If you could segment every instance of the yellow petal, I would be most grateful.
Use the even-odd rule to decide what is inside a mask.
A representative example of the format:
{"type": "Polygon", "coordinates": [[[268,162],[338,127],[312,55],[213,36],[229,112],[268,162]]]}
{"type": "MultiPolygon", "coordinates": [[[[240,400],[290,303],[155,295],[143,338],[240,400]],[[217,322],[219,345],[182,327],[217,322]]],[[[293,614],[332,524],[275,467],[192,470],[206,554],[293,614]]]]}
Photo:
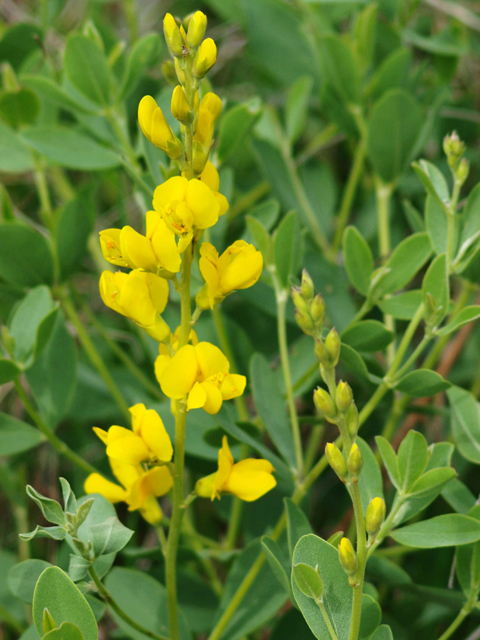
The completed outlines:
{"type": "Polygon", "coordinates": [[[138,111],[138,118],[140,127],[142,131],[149,141],[151,142],[152,119],[154,111],[159,107],[153,97],[149,96],[144,96],[139,104],[138,111]]]}
{"type": "Polygon", "coordinates": [[[154,324],[157,315],[157,311],[153,303],[149,288],[145,277],[146,273],[136,269],[129,273],[121,289],[116,297],[116,301],[123,313],[139,324],[147,326],[154,324]]]}
{"type": "Polygon", "coordinates": [[[97,473],[92,473],[85,479],[84,488],[86,494],[98,493],[105,497],[109,502],[114,503],[120,502],[125,500],[127,495],[126,491],[118,485],[109,481],[99,474],[97,473]]]}
{"type": "Polygon", "coordinates": [[[110,465],[114,474],[117,479],[128,491],[133,484],[141,477],[142,471],[141,467],[129,464],[119,460],[113,459],[109,459],[110,465]]]}
{"type": "Polygon", "coordinates": [[[214,487],[216,479],[217,473],[214,473],[198,480],[195,486],[195,491],[199,497],[210,498],[213,500],[216,496],[214,487]]]}
{"type": "Polygon", "coordinates": [[[130,436],[117,439],[108,445],[106,452],[110,459],[121,461],[131,465],[136,465],[144,461],[149,460],[150,456],[148,447],[142,438],[130,432],[130,436]]]}
{"type": "MultiPolygon", "coordinates": [[[[154,365],[155,371],[155,375],[160,385],[160,380],[163,373],[166,368],[172,359],[170,355],[161,353],[157,358],[154,365]]],[[[160,347],[163,345],[159,345],[160,347]]]]}
{"type": "Polygon", "coordinates": [[[151,136],[150,141],[157,147],[165,151],[167,148],[167,142],[173,140],[174,136],[172,131],[166,120],[164,115],[161,109],[158,106],[152,114],[151,129],[151,136]]]}
{"type": "Polygon", "coordinates": [[[157,263],[172,273],[176,273],[180,270],[181,264],[181,257],[175,239],[175,234],[169,229],[164,221],[156,211],[150,211],[146,213],[147,227],[147,234],[150,240],[152,248],[157,260],[157,263]]]}
{"type": "Polygon", "coordinates": [[[178,249],[180,253],[183,253],[191,243],[193,237],[193,233],[189,231],[189,233],[182,234],[179,239],[178,245],[178,249]]]}
{"type": "Polygon", "coordinates": [[[168,341],[170,334],[170,329],[166,322],[158,315],[154,324],[149,326],[142,326],[148,334],[155,340],[159,342],[164,342],[168,341]]]}
{"type": "Polygon", "coordinates": [[[132,436],[133,435],[131,430],[117,425],[112,425],[109,429],[107,433],[107,446],[113,442],[119,439],[132,436]]]}
{"type": "Polygon", "coordinates": [[[173,479],[166,465],[161,467],[155,467],[144,473],[141,476],[132,486],[128,500],[131,510],[134,510],[144,506],[145,502],[149,496],[154,496],[158,497],[167,494],[173,485],[173,479]]]}
{"type": "Polygon", "coordinates": [[[184,200],[188,184],[188,180],[184,177],[176,176],[171,178],[162,184],[156,187],[153,200],[154,208],[161,213],[162,210],[168,213],[174,202],[180,202],[184,200]]]}
{"type": "Polygon", "coordinates": [[[168,301],[169,291],[168,281],[152,273],[145,273],[143,276],[147,284],[153,304],[157,312],[161,314],[164,310],[168,301]]]}
{"type": "Polygon", "coordinates": [[[141,436],[143,440],[148,447],[150,451],[159,462],[167,462],[171,460],[173,453],[173,449],[170,438],[160,417],[156,411],[152,410],[147,410],[144,417],[141,427],[141,436]]]}
{"type": "Polygon", "coordinates": [[[209,243],[203,242],[200,251],[201,256],[199,262],[199,268],[204,279],[208,286],[208,295],[210,308],[213,308],[215,299],[219,294],[219,286],[218,257],[218,253],[214,247],[209,243]]]}
{"type": "Polygon", "coordinates": [[[200,383],[206,394],[206,400],[203,405],[203,409],[208,413],[212,415],[216,414],[220,409],[222,405],[223,400],[222,395],[217,385],[213,384],[208,381],[200,383]]]}
{"type": "Polygon", "coordinates": [[[187,411],[190,411],[192,409],[199,408],[203,407],[207,399],[207,394],[203,387],[200,383],[196,382],[193,387],[188,396],[187,405],[187,411]]]}
{"type": "Polygon", "coordinates": [[[224,400],[228,400],[242,395],[244,391],[247,381],[245,376],[237,374],[228,374],[224,379],[220,388],[221,394],[224,400]]]}
{"type": "Polygon", "coordinates": [[[104,444],[107,445],[108,439],[108,432],[104,430],[97,427],[93,427],[93,430],[97,436],[101,439],[104,444]]]}
{"type": "Polygon", "coordinates": [[[136,435],[140,435],[141,427],[146,411],[147,411],[145,405],[142,403],[138,403],[129,408],[129,411],[132,417],[132,430],[136,435]]]}
{"type": "Polygon", "coordinates": [[[149,496],[145,501],[143,506],[140,510],[142,517],[148,522],[153,525],[157,524],[162,520],[163,514],[159,504],[157,500],[153,496],[149,496]]]}
{"type": "Polygon", "coordinates": [[[105,259],[111,263],[119,266],[126,267],[130,266],[126,262],[122,254],[120,244],[120,230],[113,228],[104,230],[99,233],[102,253],[105,259]]]}
{"type": "Polygon", "coordinates": [[[228,478],[224,486],[224,490],[235,495],[241,499],[249,502],[256,500],[276,486],[276,480],[272,475],[273,467],[265,460],[261,460],[247,459],[234,465],[228,478]]]}
{"type": "MultiPolygon", "coordinates": [[[[214,166],[209,160],[207,163],[200,176],[199,175],[199,179],[211,189],[213,193],[218,192],[220,183],[219,176],[218,172],[214,166]]],[[[203,99],[202,106],[205,99],[203,99]]]]}
{"type": "Polygon", "coordinates": [[[99,285],[100,295],[105,305],[123,315],[127,315],[118,304],[118,297],[122,287],[128,276],[124,273],[115,274],[110,271],[104,271],[101,275],[99,285]]]}
{"type": "Polygon", "coordinates": [[[219,206],[219,211],[218,216],[220,217],[225,214],[228,210],[229,208],[229,204],[227,198],[222,194],[217,192],[215,195],[216,200],[219,206]]]}
{"type": "Polygon", "coordinates": [[[140,268],[149,271],[156,271],[157,260],[150,243],[148,239],[129,226],[125,226],[121,231],[120,236],[120,244],[122,253],[131,268],[140,268]]]}
{"type": "Polygon", "coordinates": [[[212,191],[207,185],[196,179],[193,179],[188,182],[185,198],[188,205],[194,214],[195,226],[200,229],[205,229],[214,225],[218,220],[220,207],[212,191]]]}
{"type": "Polygon", "coordinates": [[[229,448],[227,436],[223,436],[222,443],[222,447],[219,451],[218,458],[218,468],[212,488],[212,497],[219,497],[220,492],[224,491],[224,487],[229,477],[233,467],[233,457],[229,448]]]}
{"type": "Polygon", "coordinates": [[[199,380],[202,381],[220,372],[227,373],[230,367],[228,360],[218,347],[207,342],[200,342],[195,348],[198,364],[200,369],[199,380]]]}
{"type": "MultiPolygon", "coordinates": [[[[215,120],[218,116],[222,107],[222,102],[218,95],[212,92],[209,92],[203,97],[200,108],[209,112],[210,112],[215,120]]],[[[219,189],[213,189],[216,191],[219,189]]]]}
{"type": "Polygon", "coordinates": [[[168,397],[174,399],[181,399],[187,396],[191,390],[196,380],[198,372],[198,364],[195,350],[198,348],[191,345],[184,345],[174,356],[163,372],[160,378],[160,385],[164,394],[168,397]]]}

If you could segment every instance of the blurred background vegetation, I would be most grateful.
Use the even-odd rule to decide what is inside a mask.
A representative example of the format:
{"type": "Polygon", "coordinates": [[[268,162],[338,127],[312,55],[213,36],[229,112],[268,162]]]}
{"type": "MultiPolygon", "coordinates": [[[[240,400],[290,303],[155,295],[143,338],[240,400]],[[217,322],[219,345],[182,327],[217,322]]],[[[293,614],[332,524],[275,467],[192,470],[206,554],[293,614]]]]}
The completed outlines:
{"type": "MultiPolygon", "coordinates": [[[[124,414],[111,389],[118,389],[128,406],[139,401],[158,409],[170,431],[173,426],[167,403],[161,399],[153,374],[156,344],[129,322],[104,308],[98,293],[98,275],[107,266],[100,255],[97,231],[129,224],[140,231],[153,187],[171,174],[168,159],[140,136],[136,116],[139,101],[146,93],[155,97],[168,118],[172,88],[161,71],[168,54],[161,33],[164,13],[182,16],[199,9],[208,15],[208,33],[218,44],[218,62],[209,76],[213,89],[224,101],[213,159],[221,175],[221,191],[230,199],[230,211],[212,231],[212,240],[220,252],[239,236],[252,241],[250,216],[272,231],[290,210],[298,211],[300,223],[295,236],[295,268],[306,266],[326,301],[329,322],[341,332],[352,320],[361,301],[352,290],[342,263],[341,234],[346,222],[356,225],[372,247],[379,267],[383,251],[378,250],[375,173],[394,186],[391,208],[392,247],[408,234],[423,229],[424,188],[407,161],[424,156],[447,174],[441,139],[454,129],[466,143],[471,169],[464,193],[480,180],[480,65],[480,3],[472,0],[392,0],[339,2],[335,0],[213,0],[193,2],[79,0],[1,1],[0,6],[0,63],[3,72],[0,96],[0,162],[2,226],[0,230],[0,314],[4,351],[16,330],[14,318],[27,289],[46,283],[53,286],[41,300],[43,319],[59,305],[46,349],[36,355],[34,337],[24,354],[25,387],[43,420],[75,451],[105,470],[104,449],[90,429],[124,423],[124,414]],[[111,80],[106,108],[84,94],[71,62],[66,74],[63,52],[72,33],[82,33],[104,51],[111,80]],[[363,120],[369,124],[379,102],[391,89],[408,96],[405,111],[398,102],[398,130],[385,129],[380,119],[366,137],[348,102],[358,103],[363,120]],[[397,167],[382,161],[382,144],[392,139],[406,148],[397,167]],[[3,232],[5,226],[21,225],[42,235],[16,239],[3,232]],[[108,367],[106,377],[92,359],[92,344],[108,367]],[[355,63],[354,71],[338,40],[327,37],[340,34],[355,63]],[[57,262],[44,253],[50,242],[56,247],[57,262]],[[140,166],[142,181],[134,176],[140,166]]],[[[13,433],[11,424],[0,428],[4,443],[0,463],[0,605],[4,639],[18,637],[26,622],[24,606],[9,592],[4,578],[11,565],[28,554],[67,566],[68,550],[49,541],[19,546],[18,532],[32,529],[38,514],[28,514],[24,483],[54,498],[58,492],[58,475],[65,475],[80,495],[85,474],[27,430],[13,433]]],[[[449,550],[418,551],[399,561],[418,586],[405,580],[402,568],[379,589],[384,614],[398,640],[412,638],[433,639],[458,604],[457,592],[447,590],[453,555],[449,550]]],[[[275,297],[267,274],[256,286],[227,298],[221,312],[239,372],[247,374],[254,352],[274,366],[266,369],[267,396],[280,399],[280,420],[287,419],[281,408],[283,379],[278,368],[275,297]]],[[[338,527],[346,529],[351,516],[346,496],[333,473],[324,473],[304,506],[317,533],[327,538],[338,527]]],[[[316,426],[311,398],[316,375],[310,340],[297,329],[289,302],[287,317],[294,383],[299,397],[304,435],[316,426]]],[[[459,332],[439,361],[443,372],[454,383],[480,391],[480,329],[459,332]]],[[[187,437],[188,464],[192,477],[213,471],[221,434],[214,416],[190,414],[187,437]]],[[[185,549],[180,594],[189,623],[197,633],[207,630],[218,600],[214,592],[189,571],[196,561],[185,549]]],[[[118,560],[122,565],[142,567],[163,581],[163,564],[153,534],[138,517],[120,508],[122,520],[137,531],[133,546],[118,560]]],[[[288,488],[281,486],[258,503],[246,506],[242,533],[245,543],[268,531],[278,518],[288,488]]],[[[449,437],[448,413],[441,404],[428,413],[404,415],[399,429],[418,426],[431,442],[449,437]]],[[[226,498],[196,510],[200,531],[217,538],[224,529],[231,502],[226,498]]],[[[271,639],[312,637],[297,613],[290,611],[273,620],[271,639]]],[[[0,386],[1,411],[30,423],[12,382],[0,386]]],[[[374,385],[344,368],[359,407],[372,395],[374,385]]],[[[381,430],[392,398],[388,396],[363,428],[367,440],[381,430]]],[[[454,465],[476,495],[480,490],[477,468],[456,457],[454,465]]],[[[219,343],[211,314],[203,314],[196,328],[199,338],[219,343]]],[[[465,275],[473,292],[479,287],[475,260],[465,275]]],[[[381,371],[383,359],[364,354],[370,372],[381,371]]],[[[165,317],[172,328],[178,325],[178,308],[170,304],[165,317]]],[[[429,510],[434,514],[449,508],[440,500],[429,510]]],[[[89,64],[77,59],[77,65],[88,76],[89,64]]],[[[469,623],[473,630],[480,622],[474,615],[469,623]]],[[[381,579],[372,569],[371,583],[381,579]]]]}

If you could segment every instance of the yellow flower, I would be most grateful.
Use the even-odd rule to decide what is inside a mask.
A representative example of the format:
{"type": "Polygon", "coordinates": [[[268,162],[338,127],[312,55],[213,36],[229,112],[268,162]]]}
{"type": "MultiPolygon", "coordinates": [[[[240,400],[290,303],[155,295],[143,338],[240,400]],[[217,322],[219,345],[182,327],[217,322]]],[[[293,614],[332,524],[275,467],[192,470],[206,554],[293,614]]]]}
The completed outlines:
{"type": "Polygon", "coordinates": [[[206,283],[195,299],[199,307],[203,309],[212,308],[235,290],[248,288],[257,282],[263,270],[263,256],[254,246],[242,240],[237,240],[220,257],[214,246],[209,243],[202,243],[200,250],[200,256],[199,266],[206,283]]]}
{"type": "Polygon", "coordinates": [[[106,446],[106,452],[109,458],[133,465],[137,465],[144,461],[153,464],[170,462],[173,454],[173,450],[170,438],[158,413],[154,410],[147,410],[144,404],[138,403],[129,409],[132,416],[132,430],[119,426],[114,425],[106,431],[95,426],[93,430],[106,446]]]}
{"type": "Polygon", "coordinates": [[[202,230],[213,226],[218,220],[220,213],[220,206],[215,195],[207,184],[197,179],[188,180],[182,176],[177,176],[171,178],[155,189],[153,203],[154,208],[161,216],[169,229],[180,236],[178,247],[181,254],[191,242],[194,232],[198,229],[202,230]]]}
{"type": "Polygon", "coordinates": [[[202,78],[212,68],[216,61],[217,49],[215,42],[211,38],[207,38],[202,43],[199,48],[195,57],[192,69],[193,74],[198,78],[202,78]]]}
{"type": "Polygon", "coordinates": [[[182,153],[182,145],[179,139],[177,138],[168,124],[160,108],[152,96],[146,96],[139,102],[138,113],[138,118],[141,129],[147,139],[158,148],[162,150],[173,159],[178,159],[182,153]]]}
{"type": "Polygon", "coordinates": [[[212,500],[219,498],[221,493],[230,493],[248,502],[256,500],[275,487],[277,483],[271,472],[275,470],[269,461],[262,459],[246,459],[234,464],[233,458],[228,445],[228,440],[225,435],[218,457],[218,471],[199,480],[196,484],[196,493],[202,497],[208,497],[212,500]]]}
{"type": "Polygon", "coordinates": [[[146,236],[141,235],[130,226],[126,226],[121,230],[112,228],[101,231],[99,235],[103,255],[107,261],[116,265],[133,269],[138,268],[168,277],[179,271],[181,264],[181,257],[175,239],[175,235],[168,227],[157,211],[149,211],[146,215],[146,236]]]}
{"type": "Polygon", "coordinates": [[[214,124],[222,108],[222,103],[220,98],[212,92],[208,92],[203,98],[200,104],[196,130],[194,137],[194,141],[199,141],[206,151],[208,151],[212,143],[214,128],[214,124]]]}
{"type": "Polygon", "coordinates": [[[210,188],[220,208],[218,218],[225,214],[229,207],[229,204],[225,196],[219,192],[220,181],[218,172],[212,163],[208,161],[205,166],[198,179],[210,188]]]}
{"type": "Polygon", "coordinates": [[[165,495],[173,485],[173,479],[167,466],[155,467],[145,472],[140,465],[132,465],[116,460],[110,459],[111,468],[120,485],[109,481],[99,474],[95,473],[89,475],[85,482],[84,487],[86,494],[98,493],[102,495],[113,504],[120,502],[127,502],[130,511],[139,510],[145,520],[152,524],[157,524],[162,518],[162,511],[156,498],[165,495]]]}
{"type": "MultiPolygon", "coordinates": [[[[172,358],[172,354],[177,352],[178,348],[179,339],[181,330],[181,326],[178,326],[174,333],[170,333],[170,344],[162,343],[159,344],[159,355],[165,355],[172,358]]],[[[191,328],[188,342],[194,346],[198,344],[198,338],[196,332],[191,328]]]]}
{"type": "Polygon", "coordinates": [[[176,119],[184,124],[187,123],[192,122],[193,118],[193,111],[188,103],[185,92],[182,86],[177,85],[173,92],[171,102],[171,110],[172,114],[176,119]]]}
{"type": "Polygon", "coordinates": [[[105,270],[100,277],[100,293],[103,301],[108,307],[129,318],[146,330],[149,335],[160,342],[169,339],[170,329],[160,315],[163,311],[167,303],[169,290],[167,281],[151,273],[146,272],[136,268],[128,274],[121,272],[114,273],[105,270]]]}
{"type": "Polygon", "coordinates": [[[164,394],[171,399],[178,400],[187,398],[187,411],[196,408],[203,408],[207,413],[215,414],[219,411],[224,400],[231,399],[242,395],[246,385],[246,380],[245,376],[229,373],[230,365],[228,360],[218,347],[206,342],[202,342],[196,345],[186,345],[179,349],[172,358],[168,355],[160,354],[155,362],[155,373],[164,394]]]}
{"type": "Polygon", "coordinates": [[[176,57],[181,57],[183,53],[184,41],[179,29],[173,16],[169,13],[167,13],[164,18],[163,22],[165,39],[168,47],[173,55],[176,57]]]}
{"type": "Polygon", "coordinates": [[[207,23],[207,18],[205,14],[201,11],[197,11],[191,18],[188,25],[187,36],[187,42],[190,47],[197,47],[202,41],[205,34],[207,23]]]}

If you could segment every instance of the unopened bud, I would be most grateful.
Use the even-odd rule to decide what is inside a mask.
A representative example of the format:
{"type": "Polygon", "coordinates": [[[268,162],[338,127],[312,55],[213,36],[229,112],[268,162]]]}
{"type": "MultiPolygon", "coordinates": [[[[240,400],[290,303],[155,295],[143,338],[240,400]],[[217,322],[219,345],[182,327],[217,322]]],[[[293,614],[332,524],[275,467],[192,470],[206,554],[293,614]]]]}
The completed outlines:
{"type": "Polygon", "coordinates": [[[296,309],[299,309],[302,313],[307,314],[309,313],[309,307],[303,296],[301,287],[293,286],[291,289],[291,295],[293,303],[296,309]]]}
{"type": "Polygon", "coordinates": [[[171,60],[167,60],[162,63],[162,74],[169,84],[175,86],[178,84],[177,77],[175,71],[175,65],[171,60]]]}
{"type": "Polygon", "coordinates": [[[386,512],[386,508],[385,501],[379,497],[375,497],[369,503],[366,514],[366,530],[369,536],[373,537],[377,535],[384,520],[386,512]]]}
{"type": "Polygon", "coordinates": [[[194,139],[193,144],[193,150],[192,148],[193,157],[192,166],[194,173],[198,175],[202,173],[202,172],[205,167],[208,160],[208,153],[206,153],[201,143],[194,139]]]}
{"type": "Polygon", "coordinates": [[[184,124],[187,124],[193,121],[193,111],[188,103],[185,92],[182,86],[177,85],[173,91],[171,103],[171,111],[173,116],[179,121],[184,124]]]}
{"type": "Polygon", "coordinates": [[[217,49],[215,42],[210,38],[208,38],[203,41],[198,50],[195,57],[192,69],[193,75],[198,78],[204,77],[208,71],[212,68],[216,61],[217,49]]]}
{"type": "Polygon", "coordinates": [[[190,47],[198,47],[201,43],[204,37],[206,29],[207,23],[207,18],[205,14],[200,11],[196,11],[190,19],[188,23],[187,32],[187,42],[190,47]]]}
{"type": "Polygon", "coordinates": [[[349,410],[353,400],[353,394],[351,388],[348,383],[341,381],[337,384],[336,396],[336,400],[337,406],[340,412],[345,413],[349,410]]]}
{"type": "Polygon", "coordinates": [[[468,176],[470,166],[468,161],[463,157],[455,171],[456,179],[460,184],[460,185],[464,183],[468,176]]]}
{"type": "Polygon", "coordinates": [[[315,323],[320,330],[321,328],[326,310],[325,303],[321,294],[317,294],[313,299],[310,306],[310,313],[315,323]]]}
{"type": "Polygon", "coordinates": [[[317,360],[322,363],[326,361],[328,357],[328,354],[324,345],[323,341],[320,339],[316,339],[314,349],[314,354],[317,360]]]}
{"type": "Polygon", "coordinates": [[[337,475],[343,480],[347,477],[348,473],[347,463],[344,456],[340,450],[335,443],[327,443],[325,450],[326,457],[330,465],[337,475]]]}
{"type": "Polygon", "coordinates": [[[325,341],[325,346],[328,356],[329,360],[328,364],[332,367],[335,367],[338,363],[340,355],[340,351],[341,345],[340,337],[336,329],[332,328],[327,337],[325,341]]]}
{"type": "Polygon", "coordinates": [[[352,438],[356,436],[359,426],[359,417],[358,410],[355,403],[352,402],[348,411],[345,417],[346,426],[349,433],[352,438]]]}
{"type": "Polygon", "coordinates": [[[309,314],[300,310],[301,309],[295,308],[295,318],[298,325],[307,335],[312,335],[315,329],[314,324],[309,314]]]}
{"type": "Polygon", "coordinates": [[[348,456],[347,463],[348,471],[352,474],[353,478],[353,482],[357,482],[357,475],[361,472],[363,465],[363,460],[362,455],[360,449],[356,443],[354,443],[351,448],[348,456]]]}
{"type": "Polygon", "coordinates": [[[449,166],[454,170],[459,160],[462,157],[465,151],[465,145],[459,138],[458,134],[454,130],[451,134],[444,137],[443,144],[443,149],[445,154],[446,154],[449,166]]]}
{"type": "Polygon", "coordinates": [[[306,269],[303,269],[302,274],[301,288],[301,292],[306,301],[311,301],[315,294],[315,289],[313,281],[306,269]]]}
{"type": "Polygon", "coordinates": [[[180,32],[180,30],[175,20],[171,14],[167,12],[163,22],[165,39],[168,47],[174,57],[182,57],[184,50],[184,41],[180,32]]]}
{"type": "Polygon", "coordinates": [[[327,391],[320,387],[318,387],[314,392],[313,398],[315,405],[318,410],[328,421],[333,422],[336,415],[336,408],[334,403],[331,397],[327,391]]]}
{"type": "Polygon", "coordinates": [[[186,81],[186,78],[185,73],[182,68],[181,68],[177,58],[175,58],[174,63],[174,67],[177,78],[179,83],[183,85],[185,85],[186,81]]]}
{"type": "Polygon", "coordinates": [[[343,568],[348,575],[351,576],[356,573],[358,566],[357,558],[356,553],[349,539],[345,537],[341,539],[338,549],[340,562],[343,568]]]}

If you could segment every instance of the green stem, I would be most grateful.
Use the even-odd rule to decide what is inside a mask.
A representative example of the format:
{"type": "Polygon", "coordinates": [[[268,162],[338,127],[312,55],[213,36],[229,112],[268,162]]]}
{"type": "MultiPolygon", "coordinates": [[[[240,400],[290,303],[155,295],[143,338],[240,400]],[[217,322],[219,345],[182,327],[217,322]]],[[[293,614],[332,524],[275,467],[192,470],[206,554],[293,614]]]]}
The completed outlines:
{"type": "Polygon", "coordinates": [[[57,294],[68,317],[76,329],[78,337],[84,349],[106,385],[117,404],[129,422],[131,418],[128,408],[128,406],[116,384],[110,374],[107,367],[88,334],[74,306],[66,293],[58,291],[57,294]]]}
{"type": "Polygon", "coordinates": [[[329,617],[322,600],[317,600],[319,601],[316,601],[319,608],[322,614],[325,623],[328,629],[331,639],[332,640],[338,640],[338,637],[333,627],[329,617]]]}
{"type": "Polygon", "coordinates": [[[244,195],[237,199],[234,204],[229,210],[227,214],[229,222],[245,211],[248,211],[251,207],[268,193],[271,188],[270,183],[265,181],[260,183],[244,195]]]}
{"type": "MultiPolygon", "coordinates": [[[[376,181],[377,218],[378,222],[379,251],[382,259],[384,259],[389,255],[391,250],[390,231],[390,225],[389,221],[390,215],[390,201],[393,190],[393,185],[383,183],[377,175],[376,181]]],[[[384,321],[387,328],[395,333],[395,322],[392,316],[384,314],[384,321]]],[[[393,341],[387,349],[387,357],[389,362],[392,362],[395,354],[395,347],[393,341]]]]}
{"type": "Polygon", "coordinates": [[[27,412],[40,431],[44,434],[49,441],[59,453],[88,473],[100,473],[95,467],[69,448],[67,444],[60,440],[56,435],[44,421],[35,409],[24,390],[18,377],[14,382],[17,393],[21,400],[27,412]]]}
{"type": "Polygon", "coordinates": [[[44,225],[51,230],[52,224],[52,217],[53,213],[51,201],[42,158],[34,151],[31,152],[34,165],[34,175],[36,187],[40,202],[40,216],[44,225]]]}
{"type": "Polygon", "coordinates": [[[367,148],[365,139],[361,139],[355,149],[353,164],[346,184],[339,213],[336,219],[336,227],[334,237],[330,248],[329,257],[333,262],[342,241],[343,233],[348,221],[359,181],[362,174],[367,148]]]}
{"type": "Polygon", "coordinates": [[[312,427],[308,443],[305,451],[304,468],[305,472],[308,473],[312,466],[315,459],[317,455],[317,451],[325,431],[325,423],[315,425],[312,427]]]}
{"type": "Polygon", "coordinates": [[[469,614],[475,606],[477,602],[477,598],[479,589],[471,589],[471,591],[468,600],[462,608],[457,616],[451,624],[444,633],[440,636],[439,640],[446,640],[452,636],[455,631],[469,614]]]}
{"type": "Polygon", "coordinates": [[[111,110],[108,110],[105,115],[111,125],[114,132],[117,137],[124,152],[130,163],[137,173],[140,173],[140,166],[137,159],[136,154],[132,146],[128,137],[119,121],[119,116],[111,110]]]}
{"type": "Polygon", "coordinates": [[[93,566],[89,567],[88,572],[94,583],[100,596],[111,609],[125,622],[131,627],[150,638],[157,640],[170,640],[167,636],[162,635],[148,629],[139,624],[128,615],[123,610],[118,604],[103,584],[97,574],[93,566]]]}
{"type": "Polygon", "coordinates": [[[338,141],[343,139],[343,135],[339,134],[338,125],[331,123],[324,128],[323,130],[316,134],[296,159],[296,165],[300,166],[316,154],[326,147],[331,145],[334,140],[338,141]]]}
{"type": "Polygon", "coordinates": [[[414,316],[411,320],[405,332],[398,348],[396,352],[387,375],[388,378],[394,375],[397,371],[405,354],[424,315],[424,305],[422,303],[417,310],[414,316]]]}
{"type": "Polygon", "coordinates": [[[358,483],[351,483],[350,492],[353,506],[356,525],[357,539],[357,554],[358,568],[355,577],[355,585],[353,589],[352,615],[350,627],[349,640],[357,640],[360,626],[364,577],[367,559],[366,536],[365,521],[358,483]]]}
{"type": "MultiPolygon", "coordinates": [[[[223,586],[218,576],[211,559],[198,553],[198,559],[209,579],[212,587],[216,594],[220,597],[223,591],[223,586]]],[[[201,541],[201,537],[196,535],[196,532],[192,523],[186,513],[182,523],[183,527],[181,535],[190,534],[192,547],[195,551],[200,552],[203,550],[203,545],[201,541]]]]}
{"type": "Polygon", "coordinates": [[[137,20],[136,13],[133,0],[124,0],[124,10],[127,23],[129,28],[130,34],[130,41],[132,45],[138,38],[138,25],[137,20]]]}

